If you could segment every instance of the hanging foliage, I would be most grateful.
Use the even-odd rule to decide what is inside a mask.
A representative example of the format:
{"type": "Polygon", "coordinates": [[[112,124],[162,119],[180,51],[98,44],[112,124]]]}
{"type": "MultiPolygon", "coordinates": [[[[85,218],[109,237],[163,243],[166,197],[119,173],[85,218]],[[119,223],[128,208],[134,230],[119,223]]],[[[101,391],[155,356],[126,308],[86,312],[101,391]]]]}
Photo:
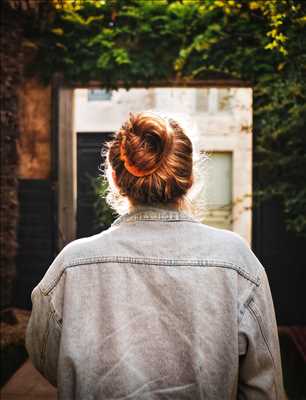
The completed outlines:
{"type": "Polygon", "coordinates": [[[47,23],[42,29],[38,21],[29,20],[27,28],[28,42],[37,47],[37,57],[32,66],[45,82],[49,81],[55,72],[61,72],[68,83],[99,81],[107,88],[115,90],[120,80],[127,89],[139,83],[149,86],[153,81],[175,79],[206,79],[213,76],[237,78],[251,82],[254,90],[254,117],[256,181],[255,198],[261,199],[277,196],[282,201],[288,229],[306,237],[306,82],[306,2],[299,0],[271,0],[267,1],[231,0],[109,0],[53,0],[53,10],[47,23]]]}

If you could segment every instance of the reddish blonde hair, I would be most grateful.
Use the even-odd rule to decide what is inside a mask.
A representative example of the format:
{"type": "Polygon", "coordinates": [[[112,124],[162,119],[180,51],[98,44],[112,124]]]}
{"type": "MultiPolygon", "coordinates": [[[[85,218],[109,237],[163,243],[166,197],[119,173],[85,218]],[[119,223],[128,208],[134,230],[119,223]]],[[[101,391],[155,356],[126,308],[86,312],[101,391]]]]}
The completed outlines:
{"type": "Polygon", "coordinates": [[[130,113],[129,118],[116,133],[113,140],[107,144],[107,160],[116,175],[116,183],[122,196],[127,196],[132,204],[179,203],[193,183],[192,164],[192,145],[191,141],[177,122],[171,119],[166,119],[152,112],[142,112],[137,114],[130,113]]]}

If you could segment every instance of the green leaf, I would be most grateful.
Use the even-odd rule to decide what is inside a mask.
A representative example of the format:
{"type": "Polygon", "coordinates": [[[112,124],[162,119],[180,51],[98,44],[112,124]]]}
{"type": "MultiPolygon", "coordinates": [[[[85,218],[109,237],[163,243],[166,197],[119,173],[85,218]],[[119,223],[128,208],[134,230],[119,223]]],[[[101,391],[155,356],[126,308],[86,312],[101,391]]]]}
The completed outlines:
{"type": "Polygon", "coordinates": [[[64,34],[64,30],[61,28],[55,28],[50,31],[56,35],[61,36],[64,34]]]}
{"type": "Polygon", "coordinates": [[[98,59],[96,64],[98,68],[103,69],[108,69],[109,67],[110,62],[112,58],[112,53],[106,52],[104,52],[98,59]]]}

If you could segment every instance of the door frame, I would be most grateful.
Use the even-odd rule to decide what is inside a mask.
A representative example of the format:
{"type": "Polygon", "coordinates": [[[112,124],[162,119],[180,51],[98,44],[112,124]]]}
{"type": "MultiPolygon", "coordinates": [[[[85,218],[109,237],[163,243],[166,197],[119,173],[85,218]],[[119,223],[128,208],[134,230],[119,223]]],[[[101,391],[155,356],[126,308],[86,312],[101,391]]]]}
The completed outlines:
{"type": "MultiPolygon", "coordinates": [[[[54,250],[56,254],[67,244],[76,238],[77,183],[77,178],[76,174],[77,166],[77,152],[76,133],[73,125],[74,119],[74,90],[79,88],[98,89],[104,89],[102,82],[89,82],[86,84],[66,84],[61,77],[55,76],[52,83],[52,177],[54,192],[54,219],[55,223],[54,234],[54,250]]],[[[252,89],[252,85],[248,82],[237,80],[197,80],[187,81],[183,80],[175,80],[152,82],[150,88],[160,87],[213,88],[245,88],[252,89]]],[[[247,199],[243,199],[238,205],[233,207],[233,229],[239,231],[242,223],[246,224],[248,227],[246,232],[240,232],[251,245],[252,225],[252,157],[249,157],[251,163],[247,167],[251,174],[251,178],[249,181],[248,188],[250,195],[247,199]],[[241,207],[247,210],[243,216],[243,222],[241,218],[243,209],[241,207]],[[247,201],[247,206],[242,202],[247,201]]],[[[235,144],[223,142],[219,148],[207,146],[203,150],[214,151],[233,151],[233,171],[237,171],[240,162],[235,162],[236,158],[235,144]]],[[[131,88],[147,88],[146,85],[139,83],[131,88]]],[[[238,172],[234,172],[233,183],[233,198],[235,195],[235,184],[234,180],[238,172]]],[[[125,88],[124,82],[118,82],[117,88],[125,88]]]]}

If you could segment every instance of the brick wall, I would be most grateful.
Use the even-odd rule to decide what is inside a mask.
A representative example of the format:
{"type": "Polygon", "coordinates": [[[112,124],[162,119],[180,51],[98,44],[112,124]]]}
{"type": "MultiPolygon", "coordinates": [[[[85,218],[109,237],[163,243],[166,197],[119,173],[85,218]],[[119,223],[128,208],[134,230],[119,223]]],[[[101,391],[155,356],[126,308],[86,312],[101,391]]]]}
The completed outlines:
{"type": "Polygon", "coordinates": [[[22,33],[22,25],[19,14],[10,8],[6,2],[3,2],[1,6],[1,48],[0,52],[1,66],[1,87],[0,91],[1,105],[1,139],[0,149],[1,167],[0,178],[1,208],[0,243],[1,247],[0,262],[0,279],[2,283],[1,298],[1,309],[11,304],[12,300],[12,292],[15,274],[15,258],[17,249],[16,234],[16,229],[18,221],[18,212],[17,189],[18,183],[17,174],[18,160],[16,146],[16,141],[19,136],[18,115],[18,102],[17,89],[22,79],[23,69],[23,58],[21,46],[22,33]]]}

